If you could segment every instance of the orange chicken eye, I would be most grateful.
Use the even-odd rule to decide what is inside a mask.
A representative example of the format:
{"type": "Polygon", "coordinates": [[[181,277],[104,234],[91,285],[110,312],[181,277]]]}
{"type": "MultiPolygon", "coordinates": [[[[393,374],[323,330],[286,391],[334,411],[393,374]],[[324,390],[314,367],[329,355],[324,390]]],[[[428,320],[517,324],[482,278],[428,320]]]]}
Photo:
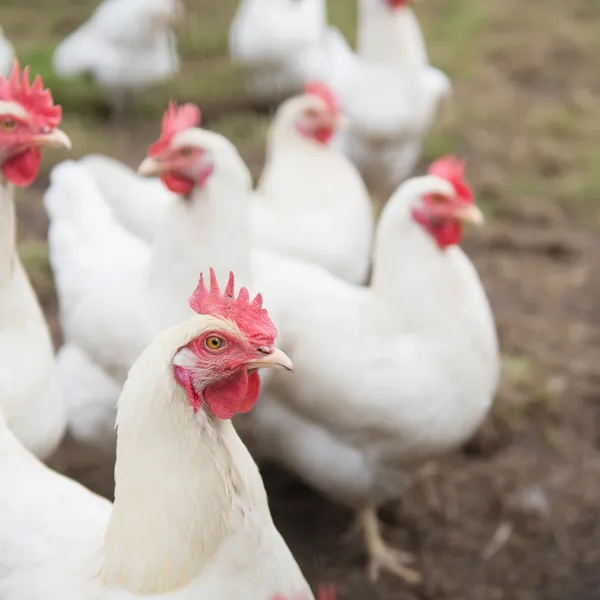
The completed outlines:
{"type": "Polygon", "coordinates": [[[218,350],[223,347],[225,342],[222,338],[215,336],[210,336],[206,338],[205,343],[208,349],[213,350],[218,350]]]}
{"type": "Polygon", "coordinates": [[[16,126],[16,121],[13,121],[15,120],[8,118],[6,118],[0,121],[0,129],[3,131],[9,131],[15,128],[16,126]]]}
{"type": "Polygon", "coordinates": [[[188,157],[192,155],[193,153],[192,149],[188,147],[182,147],[179,152],[180,156],[184,157],[188,157]]]}

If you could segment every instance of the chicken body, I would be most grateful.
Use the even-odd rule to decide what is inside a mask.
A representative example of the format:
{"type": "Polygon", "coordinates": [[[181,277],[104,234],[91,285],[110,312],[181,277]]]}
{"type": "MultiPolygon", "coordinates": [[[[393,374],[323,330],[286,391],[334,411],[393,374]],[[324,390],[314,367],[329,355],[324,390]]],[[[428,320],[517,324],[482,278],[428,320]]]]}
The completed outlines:
{"type": "Polygon", "coordinates": [[[230,27],[229,48],[231,58],[245,69],[248,92],[259,102],[279,102],[292,95],[299,93],[307,82],[322,66],[326,56],[327,38],[326,0],[304,0],[300,3],[287,0],[243,0],[230,27]]]}
{"type": "Polygon", "coordinates": [[[484,290],[470,261],[457,245],[442,252],[422,227],[411,218],[411,209],[423,194],[448,193],[448,183],[437,178],[427,177],[408,180],[385,207],[376,237],[373,279],[369,288],[353,286],[316,267],[297,262],[294,268],[271,275],[280,282],[275,300],[283,309],[279,315],[282,330],[286,331],[283,346],[294,360],[296,376],[286,381],[276,375],[253,413],[238,417],[246,440],[255,455],[281,463],[331,499],[356,510],[361,516],[375,573],[380,566],[412,579],[380,539],[373,509],[401,496],[410,482],[410,474],[426,460],[457,447],[475,433],[492,404],[498,377],[498,350],[494,322],[484,290]]]}
{"type": "Polygon", "coordinates": [[[26,452],[0,421],[0,487],[12,490],[0,499],[0,595],[5,600],[79,599],[122,600],[144,597],[178,600],[207,598],[267,600],[278,593],[291,596],[301,593],[313,597],[290,551],[273,524],[259,471],[228,420],[220,420],[203,408],[196,413],[190,407],[185,389],[174,380],[172,360],[180,347],[210,328],[233,333],[236,324],[205,316],[197,316],[160,334],[140,357],[132,369],[119,401],[119,434],[114,506],[76,483],[46,468],[26,452]]]}
{"type": "Polygon", "coordinates": [[[188,198],[172,197],[163,218],[163,225],[152,246],[130,233],[118,220],[100,192],[94,179],[83,165],[68,161],[55,168],[51,175],[51,184],[45,196],[45,204],[51,220],[49,235],[51,262],[56,278],[61,308],[61,320],[67,340],[76,343],[111,376],[122,381],[143,347],[160,329],[190,315],[186,300],[189,290],[201,270],[213,266],[221,278],[232,268],[243,283],[249,281],[248,244],[242,207],[250,187],[250,174],[233,146],[222,137],[203,130],[188,130],[194,138],[197,131],[203,142],[213,143],[216,169],[204,188],[199,188],[188,198]],[[225,237],[218,234],[224,229],[231,234],[225,237]]]}
{"type": "Polygon", "coordinates": [[[359,168],[369,187],[381,190],[388,194],[410,175],[420,156],[422,141],[435,120],[440,100],[451,93],[451,83],[443,73],[429,65],[421,32],[413,13],[408,6],[392,9],[382,0],[362,0],[360,6],[358,54],[355,54],[340,34],[335,55],[326,78],[339,95],[343,109],[349,119],[349,127],[341,131],[335,141],[336,147],[347,154],[359,168]]]}
{"type": "Polygon", "coordinates": [[[132,234],[150,244],[154,242],[155,232],[159,230],[160,222],[170,205],[177,201],[177,196],[165,188],[158,178],[147,178],[139,175],[126,165],[112,158],[102,155],[87,155],[78,161],[92,176],[104,200],[118,221],[132,234]]]}
{"type": "Polygon", "coordinates": [[[108,93],[117,111],[124,111],[130,95],[171,77],[179,71],[179,61],[172,24],[181,14],[183,10],[179,0],[103,0],[90,19],[61,43],[54,52],[53,67],[58,75],[65,78],[89,73],[93,75],[97,85],[108,93]]]}
{"type": "MultiPolygon", "coordinates": [[[[269,134],[267,158],[252,204],[252,223],[253,241],[256,246],[287,257],[294,257],[323,266],[342,279],[358,284],[364,283],[368,275],[373,226],[373,219],[370,198],[357,170],[346,157],[332,149],[329,144],[302,134],[298,127],[307,112],[319,109],[319,99],[307,94],[287,100],[278,110],[269,134]]],[[[335,114],[324,118],[335,120],[339,117],[335,114]]]]}

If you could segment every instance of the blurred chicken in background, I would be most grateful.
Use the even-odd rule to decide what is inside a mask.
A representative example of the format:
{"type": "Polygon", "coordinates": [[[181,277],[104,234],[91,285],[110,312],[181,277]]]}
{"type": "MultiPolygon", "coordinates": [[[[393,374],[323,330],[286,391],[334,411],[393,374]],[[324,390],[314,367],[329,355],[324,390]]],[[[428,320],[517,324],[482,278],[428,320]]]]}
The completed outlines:
{"type": "Polygon", "coordinates": [[[340,131],[335,141],[335,146],[348,155],[359,168],[369,188],[381,190],[386,196],[411,174],[420,156],[423,140],[435,120],[440,100],[451,93],[451,84],[446,75],[429,65],[422,33],[407,0],[360,0],[359,10],[358,48],[356,55],[341,36],[325,77],[339,95],[341,105],[349,121],[349,126],[340,131]]]}
{"type": "Polygon", "coordinates": [[[323,266],[342,279],[357,284],[365,283],[368,275],[373,226],[373,217],[369,195],[357,170],[347,158],[331,148],[331,140],[343,119],[337,98],[327,86],[313,82],[306,87],[305,93],[286,100],[278,109],[268,133],[266,163],[257,187],[252,208],[252,226],[254,245],[285,256],[295,257],[323,266]]]}
{"type": "Polygon", "coordinates": [[[380,570],[387,570],[412,583],[421,578],[407,563],[410,557],[387,546],[382,537],[376,510],[385,503],[399,499],[411,484],[411,474],[425,461],[456,448],[469,439],[479,427],[491,407],[498,381],[499,353],[493,315],[478,274],[460,247],[463,223],[481,224],[483,217],[463,176],[463,164],[450,157],[432,163],[428,175],[405,181],[386,204],[377,229],[373,257],[373,275],[369,288],[351,285],[316,266],[299,262],[271,275],[278,284],[270,291],[279,309],[279,328],[285,332],[281,346],[295,360],[296,376],[286,379],[275,376],[252,413],[238,417],[238,430],[258,458],[269,459],[287,467],[330,499],[355,510],[369,556],[371,578],[376,578],[380,570]]]}
{"type": "Polygon", "coordinates": [[[14,50],[9,40],[5,37],[3,28],[0,25],[0,76],[8,77],[12,69],[14,57],[14,50]]]}
{"type": "Polygon", "coordinates": [[[183,17],[183,6],[179,0],[104,0],[89,19],[56,48],[53,58],[53,68],[58,75],[65,78],[90,73],[99,87],[105,91],[113,105],[116,115],[122,115],[130,109],[135,96],[151,86],[170,78],[180,70],[173,24],[183,17]]]}
{"type": "Polygon", "coordinates": [[[242,0],[230,28],[229,39],[229,50],[232,60],[242,66],[245,72],[248,93],[256,102],[277,103],[292,95],[300,92],[310,77],[312,62],[321,60],[321,48],[327,38],[327,12],[325,0],[304,0],[300,2],[288,0],[242,0]]]}

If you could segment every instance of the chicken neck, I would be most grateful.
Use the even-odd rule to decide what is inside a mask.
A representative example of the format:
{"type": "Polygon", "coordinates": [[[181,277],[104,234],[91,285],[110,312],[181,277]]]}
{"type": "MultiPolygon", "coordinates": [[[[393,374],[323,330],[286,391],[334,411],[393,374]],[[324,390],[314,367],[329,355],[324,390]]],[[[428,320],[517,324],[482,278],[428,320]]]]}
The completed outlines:
{"type": "Polygon", "coordinates": [[[438,248],[435,242],[422,226],[414,220],[411,210],[416,198],[425,191],[420,189],[427,184],[427,178],[416,178],[405,183],[402,192],[388,202],[382,214],[375,241],[373,259],[373,273],[370,288],[373,305],[368,308],[370,312],[390,334],[415,333],[440,335],[473,323],[479,314],[485,319],[488,313],[482,312],[485,302],[479,281],[471,264],[458,246],[452,246],[443,251],[438,248]]]}
{"type": "Polygon", "coordinates": [[[219,420],[203,409],[193,415],[183,388],[175,383],[170,362],[164,360],[164,347],[153,350],[150,346],[133,367],[119,401],[117,422],[118,434],[115,474],[115,500],[105,538],[100,579],[107,587],[124,587],[136,594],[159,594],[182,588],[195,579],[206,565],[212,561],[232,532],[241,528],[246,502],[261,508],[258,470],[236,434],[230,421],[219,420]]]}
{"type": "Polygon", "coordinates": [[[425,45],[418,21],[410,7],[406,6],[392,11],[382,0],[361,0],[359,8],[359,24],[357,36],[357,50],[359,55],[368,60],[391,65],[403,70],[413,69],[420,72],[429,62],[425,45]]]}
{"type": "Polygon", "coordinates": [[[9,282],[12,277],[15,265],[15,209],[13,197],[13,186],[4,179],[0,173],[0,287],[9,282]]]}
{"type": "Polygon", "coordinates": [[[153,248],[151,278],[154,293],[157,297],[156,305],[162,312],[163,325],[167,326],[188,317],[191,312],[186,301],[197,282],[199,273],[208,271],[210,267],[214,268],[220,283],[224,284],[230,270],[234,271],[241,285],[249,286],[250,270],[249,262],[250,246],[247,219],[247,191],[233,185],[223,177],[214,174],[204,188],[196,187],[189,197],[180,197],[170,206],[157,234],[153,248]]]}

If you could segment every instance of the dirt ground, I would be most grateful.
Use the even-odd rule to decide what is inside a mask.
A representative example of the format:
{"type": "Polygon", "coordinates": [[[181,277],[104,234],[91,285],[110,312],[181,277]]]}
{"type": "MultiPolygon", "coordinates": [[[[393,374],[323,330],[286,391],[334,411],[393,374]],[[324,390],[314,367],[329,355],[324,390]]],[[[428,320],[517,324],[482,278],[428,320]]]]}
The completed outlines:
{"type": "MultiPolygon", "coordinates": [[[[361,543],[341,540],[351,516],[275,468],[264,466],[264,475],[275,520],[311,583],[334,582],[340,600],[600,600],[600,238],[598,234],[600,79],[598,67],[600,8],[595,0],[547,0],[542,8],[512,0],[498,3],[480,1],[488,20],[477,37],[466,27],[453,34],[452,52],[434,39],[443,26],[438,17],[455,5],[421,2],[437,63],[454,65],[455,92],[449,116],[445,114],[426,147],[424,162],[449,149],[467,159],[467,174],[490,221],[485,229],[467,234],[464,246],[476,265],[491,299],[498,325],[504,363],[503,378],[494,411],[477,437],[458,453],[426,466],[401,506],[386,511],[387,538],[414,554],[425,583],[411,589],[384,574],[375,586],[366,577],[361,543]],[[469,36],[470,48],[459,47],[458,40],[469,36]]],[[[33,188],[20,194],[19,225],[25,262],[59,340],[56,304],[43,243],[47,223],[38,199],[46,184],[43,176],[33,188]]],[[[67,440],[52,464],[107,497],[112,493],[112,468],[67,440]]],[[[102,150],[133,165],[139,162],[158,125],[144,119],[126,131],[112,130],[102,150]]],[[[217,106],[206,124],[232,133],[255,174],[262,163],[262,141],[257,144],[247,124],[266,120],[243,109],[235,122],[227,121],[217,106]]]]}

